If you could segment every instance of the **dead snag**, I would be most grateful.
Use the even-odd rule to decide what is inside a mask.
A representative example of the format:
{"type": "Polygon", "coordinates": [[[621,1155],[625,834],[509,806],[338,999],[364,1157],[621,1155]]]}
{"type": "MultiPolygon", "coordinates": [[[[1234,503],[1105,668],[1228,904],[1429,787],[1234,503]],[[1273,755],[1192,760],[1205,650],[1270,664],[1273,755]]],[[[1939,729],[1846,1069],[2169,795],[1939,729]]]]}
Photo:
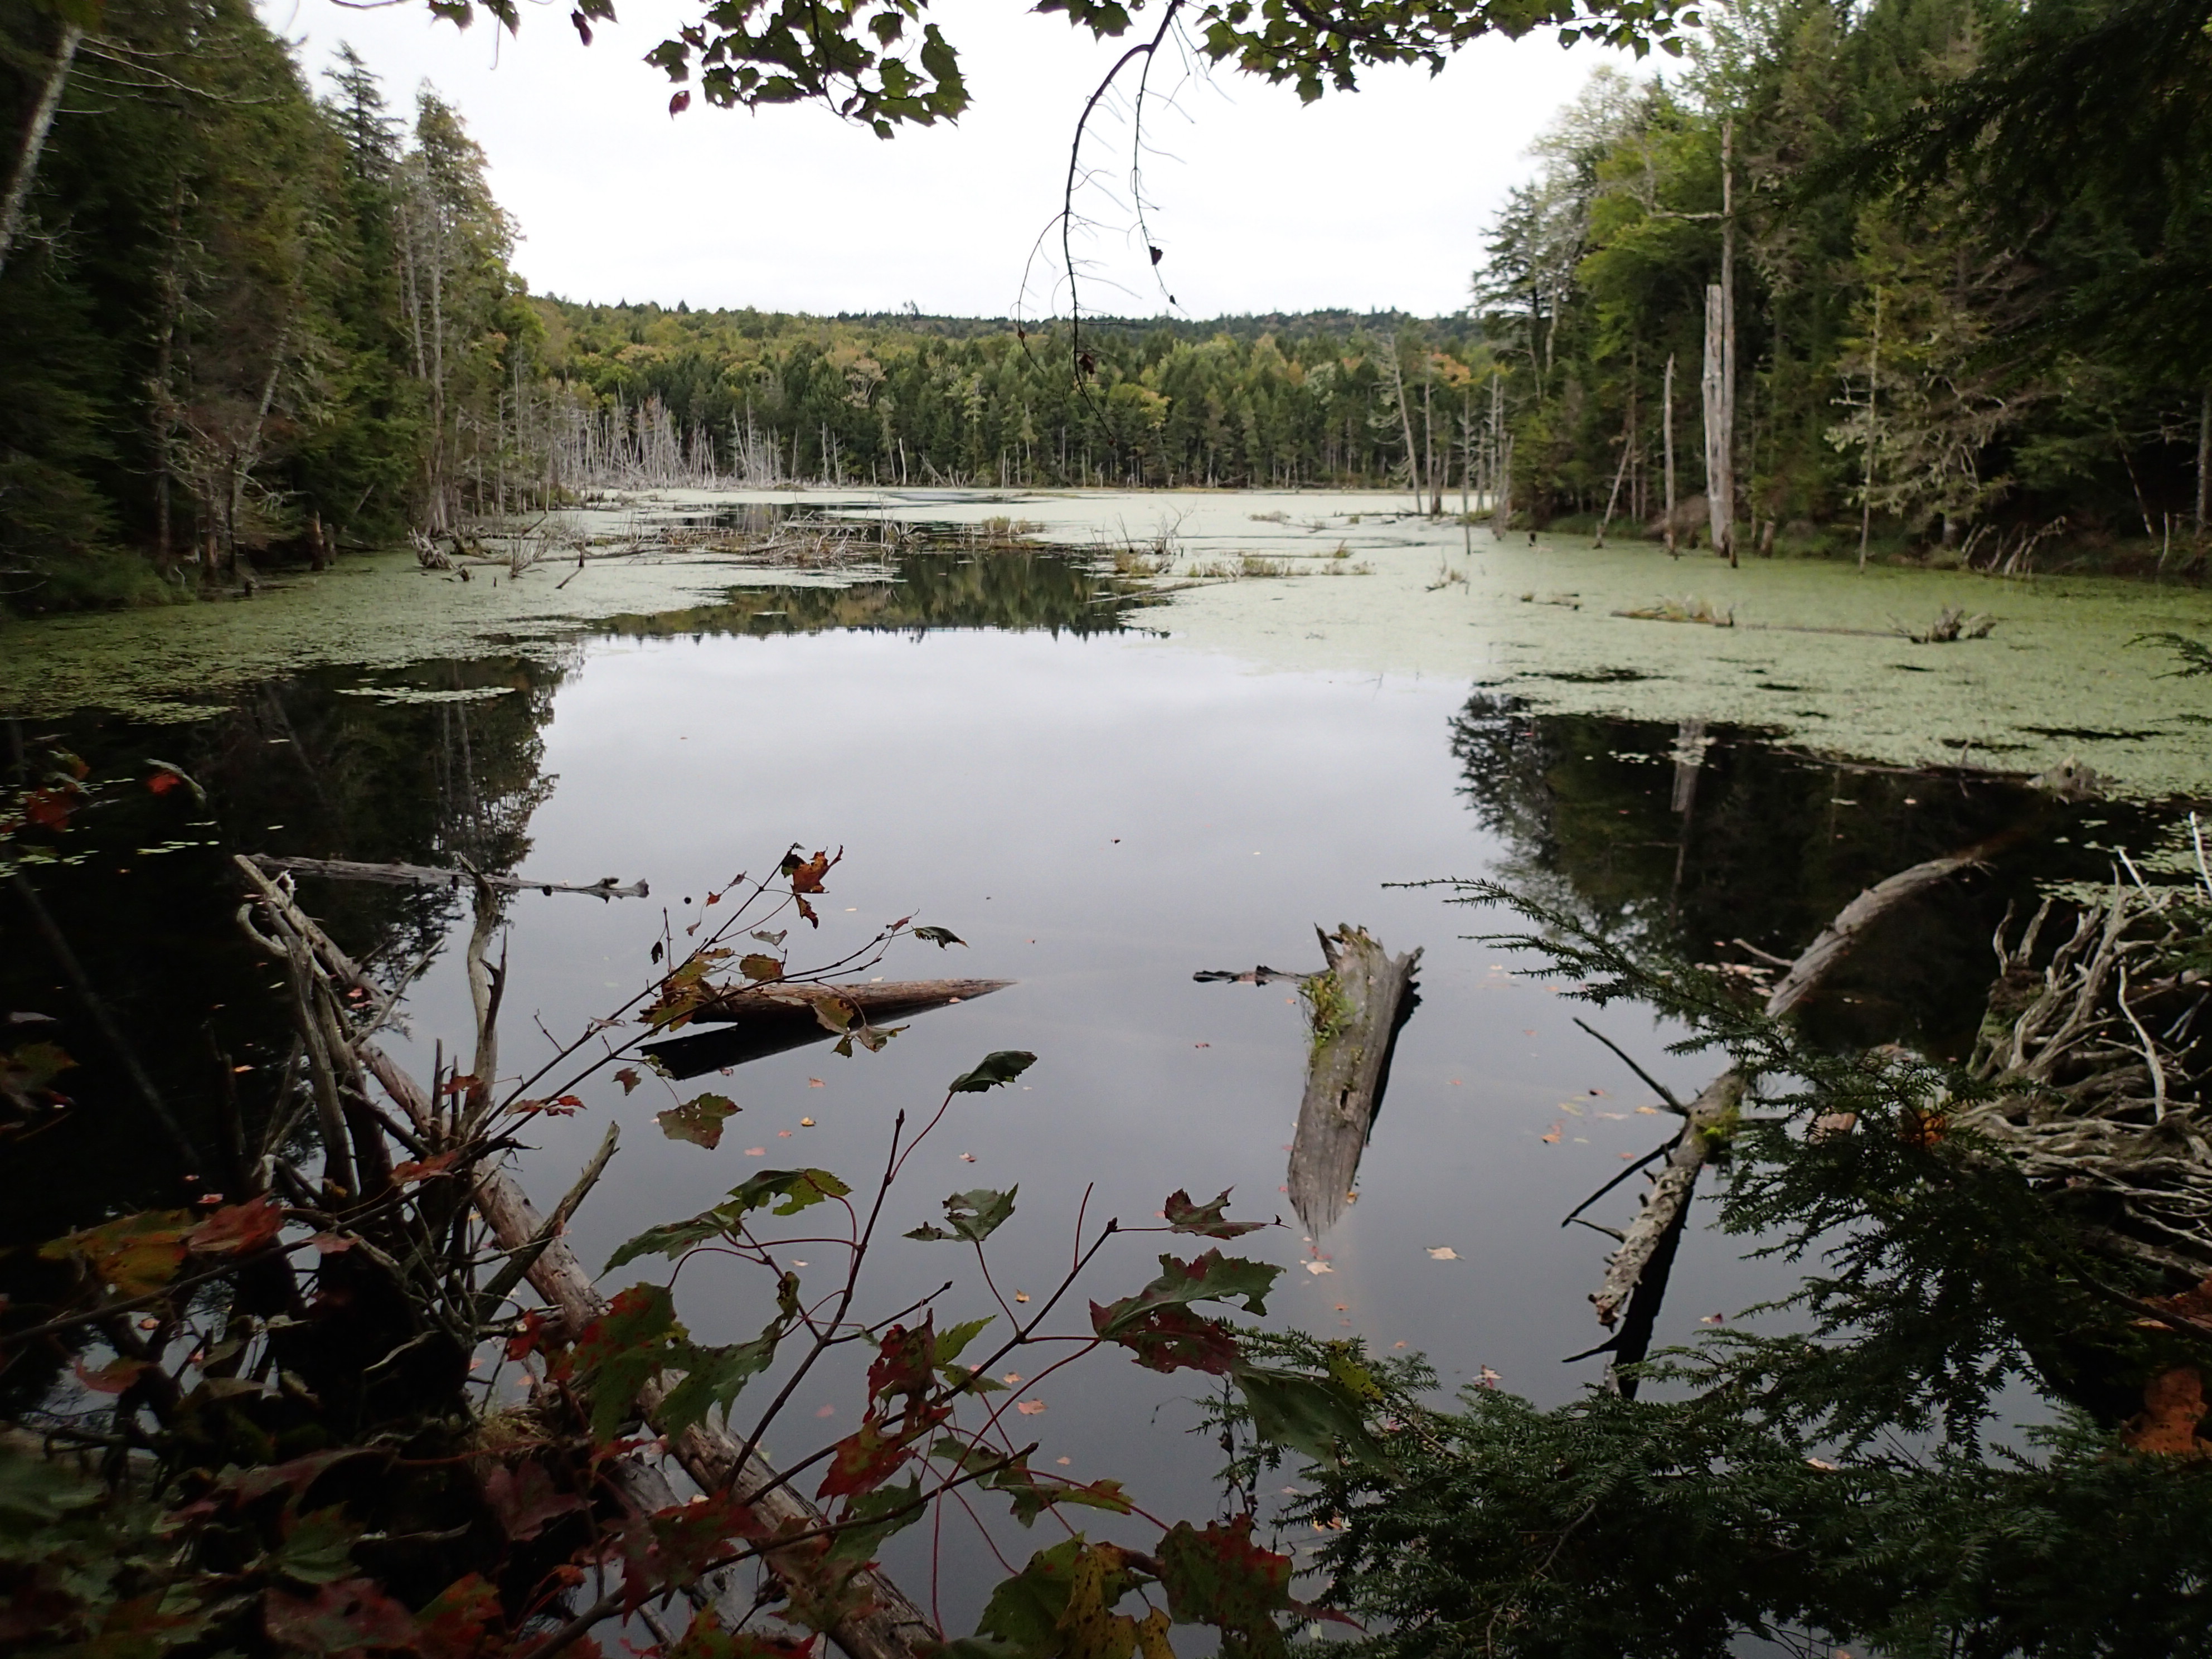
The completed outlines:
{"type": "Polygon", "coordinates": [[[1393,957],[1369,933],[1346,924],[1333,935],[1317,929],[1327,966],[1301,981],[1312,1036],[1309,1073],[1290,1160],[1287,1184],[1293,1210],[1316,1237],[1336,1222],[1345,1207],[1383,1091],[1398,1032],[1419,1002],[1413,977],[1422,951],[1393,957]]]}

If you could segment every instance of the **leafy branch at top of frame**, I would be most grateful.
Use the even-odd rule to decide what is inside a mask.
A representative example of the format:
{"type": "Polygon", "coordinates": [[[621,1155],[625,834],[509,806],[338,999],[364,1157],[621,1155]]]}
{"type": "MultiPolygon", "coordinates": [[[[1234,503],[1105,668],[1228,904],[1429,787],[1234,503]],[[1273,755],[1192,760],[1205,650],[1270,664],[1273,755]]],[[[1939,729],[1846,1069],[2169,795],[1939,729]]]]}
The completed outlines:
{"type": "MultiPolygon", "coordinates": [[[[970,101],[957,48],[927,16],[924,0],[718,0],[645,54],[679,89],[669,100],[672,116],[689,108],[693,84],[708,103],[724,109],[816,102],[887,139],[901,128],[957,119],[970,101]]],[[[1644,55],[1653,48],[1679,54],[1681,29],[1697,27],[1698,9],[1680,0],[1219,0],[1196,11],[1196,50],[1208,60],[1294,88],[1304,101],[1357,88],[1361,71],[1373,65],[1417,63],[1437,71],[1453,51],[1489,33],[1518,38],[1540,28],[1555,28],[1563,44],[1585,39],[1644,55]]],[[[1036,9],[1063,13],[1073,25],[1102,40],[1127,35],[1145,11],[1145,0],[1045,0],[1036,9]]],[[[511,31],[520,21],[515,0],[428,0],[434,14],[465,27],[479,5],[511,31]]],[[[595,21],[612,20],[612,0],[577,0],[569,21],[589,46],[595,21]]]]}

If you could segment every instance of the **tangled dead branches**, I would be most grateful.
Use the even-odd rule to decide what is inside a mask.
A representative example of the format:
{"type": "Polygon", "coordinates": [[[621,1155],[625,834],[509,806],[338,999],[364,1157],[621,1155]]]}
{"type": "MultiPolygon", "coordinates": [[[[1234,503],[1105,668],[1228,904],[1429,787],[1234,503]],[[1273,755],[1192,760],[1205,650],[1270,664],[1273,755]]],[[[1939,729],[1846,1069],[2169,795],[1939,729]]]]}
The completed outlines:
{"type": "Polygon", "coordinates": [[[2007,1149],[2031,1178],[2061,1197],[2115,1250],[2203,1279],[2212,1268],[2212,1104],[2206,1097],[2212,1073],[2212,875],[2198,887],[2115,886],[2108,901],[2081,908],[2072,932],[2039,969],[2033,960],[2056,905],[2046,899],[2014,939],[2010,913],[1993,940],[2001,968],[1972,1069],[1994,1092],[1960,1114],[1959,1121],[2007,1149]]]}

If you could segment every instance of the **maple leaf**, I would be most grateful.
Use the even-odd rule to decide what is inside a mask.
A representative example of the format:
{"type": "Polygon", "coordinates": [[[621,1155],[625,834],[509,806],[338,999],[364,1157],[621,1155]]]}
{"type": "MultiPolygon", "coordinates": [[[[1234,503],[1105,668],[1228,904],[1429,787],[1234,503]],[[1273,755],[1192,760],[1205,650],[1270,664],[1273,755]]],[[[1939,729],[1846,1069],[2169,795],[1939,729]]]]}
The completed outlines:
{"type": "Polygon", "coordinates": [[[1257,1659],[1285,1652],[1284,1639],[1273,1615],[1291,1609],[1291,1558],[1267,1550],[1252,1541],[1252,1517],[1244,1514],[1226,1523],[1211,1522],[1201,1531],[1183,1522],[1170,1528],[1158,1548],[1161,1580],[1175,1621],[1212,1625],[1223,1633],[1224,1652],[1232,1645],[1257,1659]]]}
{"type": "Polygon", "coordinates": [[[504,1612],[496,1588],[473,1571],[443,1589],[416,1616],[416,1650],[422,1659],[474,1659],[496,1643],[498,1630],[504,1621],[504,1612]]]}
{"type": "Polygon", "coordinates": [[[1202,1206],[1193,1203],[1186,1191],[1179,1189],[1166,1199],[1163,1212],[1171,1231],[1218,1238],[1231,1238],[1264,1227],[1267,1224],[1254,1222],[1229,1222],[1223,1216],[1231,1194],[1226,1188],[1215,1199],[1202,1206]]]}
{"type": "Polygon", "coordinates": [[[951,1194],[944,1202],[947,1226],[927,1224],[908,1231],[904,1237],[923,1242],[956,1239],[980,1244],[1012,1215],[1018,1186],[1002,1192],[982,1188],[951,1194]]]}
{"type": "Polygon", "coordinates": [[[887,1423],[875,1418],[863,1423],[860,1428],[836,1443],[828,1470],[817,1490],[817,1497],[850,1496],[879,1487],[913,1455],[915,1440],[950,1414],[945,1408],[908,1415],[927,1419],[913,1428],[905,1426],[886,1434],[887,1423]]]}
{"type": "Polygon", "coordinates": [[[329,1655],[351,1654],[371,1649],[396,1649],[411,1646],[417,1626],[407,1610],[366,1578],[355,1578],[322,1584],[311,1597],[296,1597],[272,1586],[264,1599],[264,1623],[268,1638],[281,1648],[329,1655]]]}
{"type": "Polygon", "coordinates": [[[1036,1063],[1036,1054],[1024,1051],[996,1051],[986,1056],[975,1068],[956,1079],[948,1086],[948,1093],[981,1092],[1008,1084],[1036,1063]]]}
{"type": "Polygon", "coordinates": [[[1100,1337],[1112,1341],[1155,1309],[1200,1301],[1241,1299],[1245,1311],[1264,1315],[1266,1297],[1282,1268],[1241,1258],[1224,1257],[1217,1249],[1188,1262],[1170,1255],[1160,1255],[1163,1274],[1139,1293],[1103,1307],[1094,1304],[1093,1328],[1100,1337]]]}
{"type": "MultiPolygon", "coordinates": [[[[1135,1319],[1119,1325],[1112,1340],[1131,1350],[1139,1365],[1164,1372],[1191,1368],[1213,1375],[1227,1375],[1237,1361],[1239,1352],[1233,1330],[1224,1322],[1195,1315],[1188,1307],[1165,1306],[1149,1309],[1135,1319]]],[[[1094,1327],[1111,1311],[1092,1304],[1094,1327]]]]}
{"type": "Polygon", "coordinates": [[[177,1210],[139,1212],[49,1241],[39,1248],[41,1259],[59,1261],[73,1255],[83,1260],[100,1279],[126,1297],[142,1297],[168,1283],[183,1263],[188,1249],[185,1240],[196,1222],[191,1211],[177,1210]]]}
{"type": "Polygon", "coordinates": [[[690,1142],[712,1151],[719,1146],[726,1121],[743,1109],[720,1094],[707,1093],[681,1105],[656,1114],[656,1118],[667,1139],[690,1142]]]}
{"type": "Polygon", "coordinates": [[[483,1480],[483,1492],[494,1514],[510,1540],[521,1543],[537,1537],[549,1523],[563,1515],[582,1511],[586,1506],[580,1496],[556,1489],[545,1466],[532,1458],[511,1469],[495,1466],[483,1480]]]}
{"type": "Polygon", "coordinates": [[[88,1371],[81,1357],[74,1362],[74,1371],[79,1381],[94,1392],[110,1395],[123,1394],[150,1365],[150,1362],[125,1358],[116,1359],[96,1371],[88,1371]]]}
{"type": "Polygon", "coordinates": [[[283,1225],[283,1210],[273,1199],[264,1198],[217,1209],[210,1214],[185,1237],[191,1250],[209,1255],[236,1255],[258,1249],[276,1239],[283,1225]]]}

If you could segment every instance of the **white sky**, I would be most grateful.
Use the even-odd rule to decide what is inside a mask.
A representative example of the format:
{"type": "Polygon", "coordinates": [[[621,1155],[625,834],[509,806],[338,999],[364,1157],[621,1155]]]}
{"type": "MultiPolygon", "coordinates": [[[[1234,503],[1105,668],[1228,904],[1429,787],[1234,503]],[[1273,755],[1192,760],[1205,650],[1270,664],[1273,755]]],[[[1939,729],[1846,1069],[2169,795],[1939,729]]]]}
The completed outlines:
{"type": "MultiPolygon", "coordinates": [[[[605,303],[624,300],[821,313],[918,307],[939,315],[1006,315],[1018,302],[1030,248],[1057,209],[1074,118],[1115,51],[1082,37],[1060,17],[1019,12],[1004,0],[937,0],[930,10],[963,53],[972,103],[961,122],[879,140],[811,106],[748,113],[696,106],[673,120],[665,111],[672,86],[641,56],[697,9],[671,0],[626,0],[586,50],[568,23],[568,4],[528,3],[520,33],[507,37],[485,16],[461,33],[410,0],[366,11],[324,0],[260,0],[265,15],[319,73],[340,40],[351,41],[404,112],[425,78],[459,108],[490,160],[493,189],[524,230],[516,263],[534,290],[605,303]]],[[[1441,314],[1462,307],[1487,222],[1510,185],[1528,176],[1527,143],[1601,61],[1632,59],[1544,37],[1477,42],[1434,79],[1418,69],[1371,71],[1361,92],[1302,107],[1292,91],[1225,71],[1184,88],[1176,107],[1147,112],[1157,155],[1146,175],[1163,276],[1187,316],[1338,307],[1441,314]]],[[[1097,273],[1127,286],[1088,285],[1085,310],[1149,315],[1164,308],[1122,210],[1094,197],[1097,273]]],[[[1127,175],[1127,128],[1109,124],[1090,158],[1119,181],[1127,175]]],[[[1034,316],[1050,310],[1049,270],[1026,307],[1034,316]]]]}

